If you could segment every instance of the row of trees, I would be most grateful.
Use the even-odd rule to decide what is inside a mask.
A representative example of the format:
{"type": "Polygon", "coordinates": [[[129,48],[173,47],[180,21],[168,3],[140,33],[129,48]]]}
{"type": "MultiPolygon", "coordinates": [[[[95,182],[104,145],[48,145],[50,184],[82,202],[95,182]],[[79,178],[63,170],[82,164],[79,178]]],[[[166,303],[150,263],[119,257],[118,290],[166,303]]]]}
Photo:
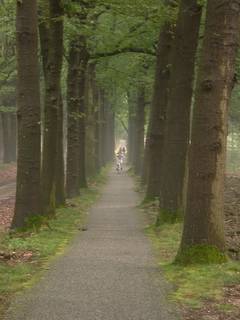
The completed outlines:
{"type": "Polygon", "coordinates": [[[87,177],[95,174],[109,161],[113,158],[115,141],[114,136],[114,112],[112,107],[109,93],[102,87],[98,85],[96,77],[96,64],[91,60],[87,40],[88,34],[94,26],[96,19],[94,15],[89,18],[95,5],[94,1],[73,1],[65,4],[61,0],[40,1],[37,7],[37,1],[27,0],[17,3],[16,19],[17,79],[18,157],[17,166],[17,186],[15,212],[12,224],[12,228],[25,226],[28,220],[37,215],[54,216],[56,207],[64,205],[66,197],[72,198],[79,195],[80,187],[87,187],[87,177]],[[39,54],[40,52],[42,68],[40,70],[39,54]],[[88,23],[93,21],[93,26],[88,23]],[[67,142],[65,146],[65,135],[67,142]]]}
{"type": "MultiPolygon", "coordinates": [[[[234,75],[238,41],[239,1],[209,1],[185,0],[177,1],[139,0],[134,2],[111,0],[72,1],[48,0],[26,0],[17,2],[17,74],[18,168],[16,207],[12,228],[23,226],[28,218],[40,214],[54,216],[55,207],[65,203],[65,197],[79,196],[79,188],[87,185],[87,177],[98,172],[105,163],[113,158],[114,146],[114,131],[121,136],[128,136],[128,149],[129,161],[146,185],[146,200],[160,199],[160,212],[157,223],[168,221],[174,222],[184,215],[184,230],[179,258],[189,248],[200,248],[205,256],[209,250],[215,250],[221,258],[224,251],[223,212],[223,181],[225,168],[228,106],[235,79],[234,75]]],[[[14,1],[10,0],[4,3],[14,11],[14,1]]],[[[231,113],[237,114],[236,107],[231,113]]]]}
{"type": "MultiPolygon", "coordinates": [[[[157,221],[158,225],[164,222],[174,222],[184,217],[184,226],[181,244],[177,260],[184,263],[191,261],[207,261],[220,262],[224,260],[225,247],[223,202],[224,196],[223,192],[226,161],[226,150],[228,131],[228,120],[231,92],[235,83],[236,61],[239,36],[240,1],[220,1],[210,0],[205,4],[196,0],[181,0],[178,6],[171,1],[165,1],[166,18],[162,25],[158,45],[156,70],[144,158],[142,132],[144,126],[141,122],[141,107],[139,103],[135,105],[135,112],[132,114],[132,106],[129,100],[129,135],[130,161],[133,165],[136,173],[142,175],[142,179],[146,186],[146,201],[159,198],[160,209],[157,221]],[[139,163],[133,159],[140,156],[141,170],[139,172],[139,163]],[[135,133],[131,126],[136,127],[135,133]]],[[[144,94],[144,89],[139,94],[144,94]]]]}

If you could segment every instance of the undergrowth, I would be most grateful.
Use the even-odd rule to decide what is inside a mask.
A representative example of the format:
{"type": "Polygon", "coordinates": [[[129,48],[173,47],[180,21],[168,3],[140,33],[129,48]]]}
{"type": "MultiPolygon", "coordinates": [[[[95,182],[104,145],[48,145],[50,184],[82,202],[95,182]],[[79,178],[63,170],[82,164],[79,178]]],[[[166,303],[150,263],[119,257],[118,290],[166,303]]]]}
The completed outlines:
{"type": "MultiPolygon", "coordinates": [[[[180,304],[193,308],[201,308],[205,302],[210,300],[215,301],[216,305],[223,309],[225,307],[223,303],[224,287],[229,285],[240,284],[240,266],[239,262],[229,260],[225,263],[219,264],[197,264],[185,266],[179,265],[174,263],[175,258],[179,247],[181,237],[182,227],[182,223],[177,223],[175,224],[163,224],[157,228],[153,225],[147,227],[146,231],[151,238],[157,251],[157,254],[159,258],[159,265],[164,272],[167,279],[169,281],[173,284],[174,289],[170,296],[171,299],[180,304]]],[[[228,306],[225,312],[231,312],[232,308],[228,306]]]]}
{"type": "Polygon", "coordinates": [[[26,288],[31,287],[39,278],[44,270],[49,269],[49,264],[53,258],[63,253],[66,247],[73,238],[76,233],[82,230],[88,210],[97,199],[99,195],[99,187],[106,182],[108,168],[104,168],[100,174],[90,180],[88,188],[81,190],[81,196],[72,200],[68,200],[66,207],[58,209],[54,219],[49,220],[47,224],[43,224],[41,228],[32,228],[24,232],[4,233],[0,235],[0,252],[8,252],[17,256],[20,253],[30,253],[31,258],[26,261],[25,259],[18,259],[0,260],[0,317],[6,309],[12,296],[26,288]]]}

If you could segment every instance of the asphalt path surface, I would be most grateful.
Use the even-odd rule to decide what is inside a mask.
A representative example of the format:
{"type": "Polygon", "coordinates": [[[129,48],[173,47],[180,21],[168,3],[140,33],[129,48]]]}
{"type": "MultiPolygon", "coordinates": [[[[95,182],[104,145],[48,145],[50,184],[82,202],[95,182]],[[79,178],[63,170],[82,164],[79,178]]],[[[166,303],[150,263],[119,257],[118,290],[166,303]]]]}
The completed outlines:
{"type": "Polygon", "coordinates": [[[102,191],[102,197],[91,210],[88,220],[87,231],[79,233],[64,255],[56,260],[40,282],[26,293],[16,299],[12,305],[5,319],[10,320],[138,320],[174,320],[179,319],[167,301],[167,286],[161,275],[152,251],[152,245],[144,234],[144,219],[136,206],[139,202],[139,198],[134,189],[133,180],[125,173],[119,174],[112,172],[106,185],[102,191]]]}

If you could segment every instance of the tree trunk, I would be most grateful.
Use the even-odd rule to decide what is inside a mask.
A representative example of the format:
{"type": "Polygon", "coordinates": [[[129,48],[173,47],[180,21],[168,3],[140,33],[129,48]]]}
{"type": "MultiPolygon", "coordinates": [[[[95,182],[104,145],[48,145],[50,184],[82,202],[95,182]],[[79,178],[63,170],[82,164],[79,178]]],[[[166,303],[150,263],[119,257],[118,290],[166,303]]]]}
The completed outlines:
{"type": "Polygon", "coordinates": [[[45,78],[45,101],[44,136],[43,151],[42,174],[42,199],[43,213],[47,215],[53,215],[55,211],[56,181],[57,140],[58,130],[58,119],[59,99],[61,91],[61,75],[63,52],[63,9],[60,0],[50,0],[49,5],[50,22],[49,33],[49,41],[48,54],[45,78]]]}
{"type": "Polygon", "coordinates": [[[108,99],[105,98],[105,116],[104,135],[104,158],[105,163],[109,163],[109,162],[113,161],[114,156],[115,144],[115,117],[114,112],[110,103],[108,99]]]}
{"type": "Polygon", "coordinates": [[[96,80],[96,76],[95,65],[93,74],[92,83],[93,102],[94,108],[95,131],[95,136],[94,134],[95,140],[95,164],[96,172],[99,172],[101,168],[100,153],[100,121],[99,117],[100,117],[99,113],[100,105],[100,95],[98,86],[96,80]]]}
{"type": "Polygon", "coordinates": [[[56,182],[56,205],[57,207],[65,205],[65,173],[64,152],[64,135],[63,120],[64,116],[63,111],[63,102],[61,94],[59,98],[58,112],[58,116],[57,135],[57,145],[56,166],[56,178],[55,176],[56,182]]]}
{"type": "Polygon", "coordinates": [[[208,1],[205,33],[200,61],[193,117],[192,134],[189,163],[189,179],[187,203],[181,247],[177,261],[184,263],[203,262],[222,262],[224,258],[225,245],[224,232],[224,217],[223,213],[224,185],[226,154],[228,110],[234,78],[235,64],[239,38],[240,8],[240,1],[222,1],[220,6],[219,0],[208,1]]]}
{"type": "Polygon", "coordinates": [[[179,13],[176,28],[176,35],[173,50],[172,65],[170,85],[170,92],[167,110],[167,123],[164,144],[164,150],[162,164],[162,175],[160,191],[160,205],[161,209],[160,214],[166,215],[171,221],[182,215],[183,209],[183,199],[184,181],[186,161],[190,130],[190,120],[194,73],[196,52],[198,43],[201,14],[201,7],[196,0],[182,0],[180,4],[179,13]]]}
{"type": "Polygon", "coordinates": [[[152,104],[150,114],[148,145],[147,147],[149,155],[148,156],[148,172],[146,196],[147,200],[159,197],[161,176],[160,171],[161,163],[163,155],[163,149],[166,114],[169,86],[170,72],[169,68],[170,64],[170,57],[174,36],[174,28],[171,22],[167,22],[162,28],[159,38],[157,56],[157,61],[156,70],[152,104]]]}
{"type": "Polygon", "coordinates": [[[106,101],[105,94],[103,90],[100,90],[99,92],[100,96],[100,100],[99,117],[99,152],[100,166],[102,167],[106,165],[105,148],[105,134],[106,126],[105,111],[105,107],[106,101]]]}
{"type": "Polygon", "coordinates": [[[144,135],[145,129],[144,130],[145,122],[145,89],[141,86],[138,90],[137,97],[136,116],[135,137],[135,145],[134,164],[134,168],[135,174],[140,175],[141,175],[142,171],[144,152],[144,139],[145,133],[144,135]]]}
{"type": "Polygon", "coordinates": [[[86,168],[86,102],[85,95],[86,91],[85,89],[87,69],[88,59],[88,53],[86,45],[86,41],[85,36],[79,36],[79,56],[80,62],[78,76],[79,103],[79,184],[81,188],[87,187],[86,168]]]}
{"type": "Polygon", "coordinates": [[[68,118],[67,148],[67,168],[66,185],[66,189],[67,197],[71,198],[75,197],[79,195],[79,130],[79,105],[78,82],[78,75],[79,61],[78,44],[76,40],[72,40],[70,44],[69,54],[68,59],[68,67],[67,90],[68,118]]]}
{"type": "Polygon", "coordinates": [[[133,98],[131,93],[128,93],[128,163],[132,166],[134,162],[135,156],[135,149],[136,143],[135,145],[136,131],[136,103],[133,98]]]}
{"type": "Polygon", "coordinates": [[[16,27],[17,33],[17,69],[18,73],[17,80],[17,101],[18,109],[17,113],[18,129],[18,150],[17,173],[17,186],[16,193],[15,212],[11,227],[15,228],[24,226],[26,219],[41,213],[40,206],[40,153],[41,145],[40,116],[40,92],[39,77],[38,54],[37,5],[36,0],[17,1],[16,27]]]}
{"type": "Polygon", "coordinates": [[[12,159],[11,154],[11,141],[10,136],[11,138],[10,125],[10,114],[7,112],[2,112],[1,115],[2,120],[3,138],[3,162],[6,163],[10,163],[12,159]]]}
{"type": "Polygon", "coordinates": [[[16,161],[16,157],[17,141],[17,130],[16,115],[13,111],[10,115],[10,139],[11,157],[11,161],[15,162],[16,161]]]}

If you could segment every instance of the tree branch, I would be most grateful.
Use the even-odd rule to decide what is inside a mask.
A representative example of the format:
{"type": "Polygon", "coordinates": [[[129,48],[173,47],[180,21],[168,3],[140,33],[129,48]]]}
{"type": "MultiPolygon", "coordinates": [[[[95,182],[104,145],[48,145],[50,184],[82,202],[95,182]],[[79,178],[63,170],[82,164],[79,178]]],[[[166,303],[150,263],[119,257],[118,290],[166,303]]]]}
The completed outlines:
{"type": "Polygon", "coordinates": [[[156,51],[149,49],[139,48],[135,48],[128,47],[124,48],[119,48],[114,50],[110,52],[102,52],[96,53],[91,55],[91,59],[97,59],[109,57],[118,55],[123,54],[130,53],[143,54],[147,55],[156,56],[156,51]]]}

